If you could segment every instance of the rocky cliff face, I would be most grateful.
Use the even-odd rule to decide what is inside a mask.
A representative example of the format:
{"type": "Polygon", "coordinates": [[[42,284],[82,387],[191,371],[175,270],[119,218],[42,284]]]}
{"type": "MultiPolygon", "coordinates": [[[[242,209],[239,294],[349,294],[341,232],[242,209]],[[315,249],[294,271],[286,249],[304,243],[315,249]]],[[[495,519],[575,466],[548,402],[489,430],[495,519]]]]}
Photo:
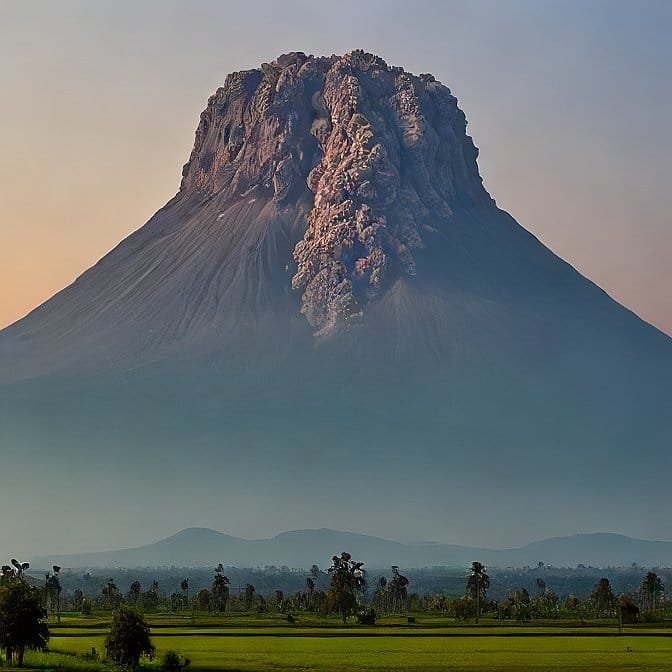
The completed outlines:
{"type": "Polygon", "coordinates": [[[432,234],[450,225],[453,205],[488,201],[476,165],[477,150],[465,131],[467,122],[450,91],[429,75],[414,76],[371,54],[355,51],[341,57],[317,58],[299,53],[287,54],[257,70],[231,74],[209,101],[198,128],[194,150],[185,168],[181,191],[223,195],[225,199],[271,199],[282,207],[292,208],[308,188],[310,204],[305,231],[292,252],[296,267],[291,286],[302,291],[302,313],[320,336],[346,321],[361,317],[367,306],[401,274],[412,276],[416,273],[414,251],[432,244],[432,234]]]}

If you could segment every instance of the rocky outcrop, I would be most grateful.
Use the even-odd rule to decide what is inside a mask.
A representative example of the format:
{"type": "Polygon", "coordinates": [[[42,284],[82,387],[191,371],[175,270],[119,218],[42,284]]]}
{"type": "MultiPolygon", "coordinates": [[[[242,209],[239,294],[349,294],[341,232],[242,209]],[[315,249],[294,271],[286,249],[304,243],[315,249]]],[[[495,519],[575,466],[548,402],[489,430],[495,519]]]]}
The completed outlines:
{"type": "Polygon", "coordinates": [[[248,195],[270,199],[280,207],[293,208],[307,189],[313,204],[305,219],[305,231],[292,252],[295,264],[292,286],[303,293],[301,311],[319,336],[364,315],[368,303],[377,299],[399,275],[413,276],[417,272],[414,251],[431,244],[432,234],[450,225],[453,207],[459,200],[474,203],[490,199],[481,184],[476,163],[477,151],[466,132],[466,120],[449,90],[429,75],[414,76],[364,51],[354,51],[341,57],[318,58],[299,53],[287,54],[257,70],[233,73],[211,98],[198,126],[194,150],[184,170],[181,192],[203,192],[231,200],[248,195]]]}

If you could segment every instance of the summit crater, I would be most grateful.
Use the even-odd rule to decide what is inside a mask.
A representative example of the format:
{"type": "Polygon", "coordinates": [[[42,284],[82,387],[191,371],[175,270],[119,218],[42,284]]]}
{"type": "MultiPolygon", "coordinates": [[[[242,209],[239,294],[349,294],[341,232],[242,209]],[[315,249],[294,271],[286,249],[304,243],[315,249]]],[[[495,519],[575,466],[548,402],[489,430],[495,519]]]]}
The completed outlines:
{"type": "MultiPolygon", "coordinates": [[[[365,307],[399,277],[416,275],[415,251],[432,244],[432,233],[449,228],[455,205],[487,204],[491,200],[483,188],[476,163],[477,151],[466,131],[466,120],[450,90],[430,75],[415,76],[359,49],[343,56],[318,58],[300,53],[286,54],[258,69],[233,73],[210,99],[197,128],[195,147],[185,168],[180,193],[208,194],[228,204],[247,197],[250,204],[259,200],[282,212],[305,208],[305,230],[291,253],[292,287],[302,293],[301,311],[320,336],[363,314],[365,307]]],[[[226,211],[217,217],[227,220],[226,211]]]]}

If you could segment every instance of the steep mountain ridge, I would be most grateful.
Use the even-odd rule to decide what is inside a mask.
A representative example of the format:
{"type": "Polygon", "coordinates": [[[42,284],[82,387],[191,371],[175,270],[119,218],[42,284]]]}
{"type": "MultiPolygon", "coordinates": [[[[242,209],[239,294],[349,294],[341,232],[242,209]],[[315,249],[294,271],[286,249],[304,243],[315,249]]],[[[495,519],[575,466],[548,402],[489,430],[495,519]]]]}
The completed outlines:
{"type": "MultiPolygon", "coordinates": [[[[115,479],[128,479],[125,465],[141,463],[146,473],[162,474],[136,483],[136,490],[162,498],[161,483],[181,474],[198,507],[245,501],[272,516],[281,508],[321,514],[304,522],[345,526],[353,516],[374,522],[394,517],[425,536],[444,536],[448,526],[503,517],[544,535],[553,533],[553,521],[583,520],[594,529],[634,529],[642,536],[668,536],[667,485],[659,476],[672,466],[672,340],[626,310],[540,243],[489,197],[478,174],[477,153],[454,95],[430,75],[412,75],[360,50],[342,56],[314,57],[292,52],[254,70],[233,73],[206,104],[178,193],[145,224],[68,287],[0,334],[0,441],[15,457],[2,466],[8,480],[40,464],[68,480],[63,464],[73,465],[114,502],[115,479]],[[625,499],[636,476],[638,496],[625,499]]],[[[86,502],[106,516],[105,503],[86,502]]]]}
{"type": "Polygon", "coordinates": [[[63,291],[0,334],[0,382],[58,370],[126,368],[196,353],[219,356],[243,348],[258,356],[270,334],[303,350],[314,346],[311,330],[319,337],[362,326],[367,335],[341,339],[349,345],[376,339],[376,348],[387,348],[380,335],[396,334],[390,348],[429,349],[449,355],[481,330],[494,329],[505,335],[517,328],[516,320],[536,337],[534,320],[564,322],[562,301],[589,303],[598,323],[621,310],[595,295],[601,293],[543,247],[496,206],[483,187],[476,163],[477,151],[466,131],[466,120],[450,90],[428,75],[414,76],[370,54],[355,51],[340,57],[308,57],[301,53],[287,54],[258,69],[233,73],[209,100],[197,129],[195,143],[177,195],[149,221],[63,291]]]}

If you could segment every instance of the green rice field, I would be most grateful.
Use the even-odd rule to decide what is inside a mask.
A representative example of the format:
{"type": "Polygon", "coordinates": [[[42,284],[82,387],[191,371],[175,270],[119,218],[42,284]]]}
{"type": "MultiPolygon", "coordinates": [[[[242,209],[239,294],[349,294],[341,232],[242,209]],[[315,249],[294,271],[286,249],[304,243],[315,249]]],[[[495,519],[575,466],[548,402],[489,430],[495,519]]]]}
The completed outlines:
{"type": "MultiPolygon", "coordinates": [[[[144,664],[146,670],[159,670],[162,654],[173,649],[191,660],[190,670],[195,672],[217,670],[247,672],[326,672],[346,670],[360,671],[478,671],[539,672],[621,670],[668,672],[672,671],[672,630],[659,626],[655,628],[629,628],[619,636],[617,628],[601,625],[544,624],[535,626],[459,625],[439,619],[420,619],[412,625],[391,619],[374,627],[342,626],[336,621],[288,624],[282,621],[263,618],[201,619],[158,619],[152,621],[152,638],[157,650],[155,659],[144,664]]],[[[94,649],[103,655],[107,623],[103,620],[66,619],[59,625],[53,624],[49,653],[29,653],[25,662],[29,669],[52,670],[113,670],[113,666],[86,656],[94,649]]]]}

